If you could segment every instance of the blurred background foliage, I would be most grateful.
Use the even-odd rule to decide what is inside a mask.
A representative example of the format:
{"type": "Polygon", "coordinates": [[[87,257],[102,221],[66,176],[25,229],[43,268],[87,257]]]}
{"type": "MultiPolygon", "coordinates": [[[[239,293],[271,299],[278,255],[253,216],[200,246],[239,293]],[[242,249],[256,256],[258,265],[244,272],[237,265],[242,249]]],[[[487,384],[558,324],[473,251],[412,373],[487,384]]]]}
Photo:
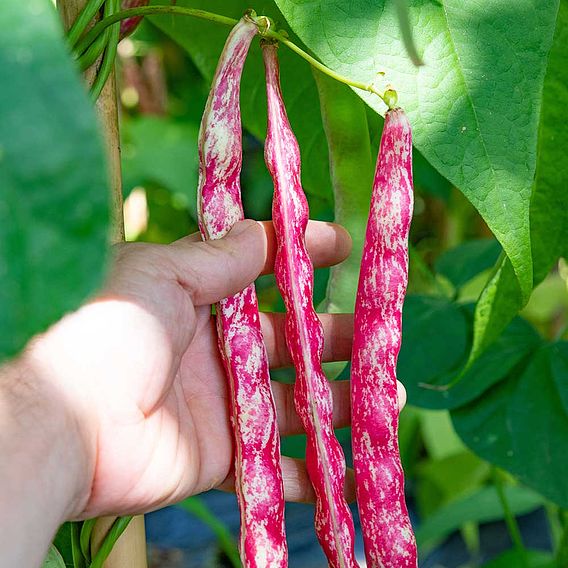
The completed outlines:
{"type": "MultiPolygon", "coordinates": [[[[508,408],[515,385],[520,382],[527,397],[549,397],[555,401],[554,380],[567,380],[566,368],[550,372],[551,350],[564,348],[544,345],[545,341],[563,337],[567,320],[568,298],[566,290],[568,271],[562,261],[535,291],[520,318],[516,318],[501,337],[468,370],[459,385],[449,391],[424,388],[424,383],[448,384],[465,365],[472,343],[473,307],[503,251],[476,210],[450,182],[438,173],[419,152],[414,152],[415,210],[411,239],[409,294],[404,311],[404,340],[399,362],[399,375],[407,387],[409,402],[400,419],[400,445],[413,512],[419,521],[416,534],[423,559],[451,535],[457,535],[468,554],[460,560],[438,566],[560,566],[547,551],[523,553],[515,540],[515,516],[543,510],[538,529],[548,550],[559,549],[567,518],[557,504],[568,505],[564,481],[556,477],[566,459],[566,419],[552,426],[550,445],[557,444],[553,488],[542,464],[531,466],[522,457],[518,465],[508,444],[522,446],[525,429],[546,427],[547,417],[508,408]],[[506,518],[514,547],[485,565],[480,535],[484,524],[506,518]],[[517,481],[527,477],[528,485],[553,499],[549,500],[517,481]],[[496,453],[488,439],[498,437],[501,447],[496,453]],[[510,432],[510,416],[520,427],[516,433],[510,432]],[[515,478],[495,466],[517,474],[515,478]],[[543,488],[533,481],[539,475],[543,488]],[[534,466],[541,471],[526,474],[534,466]]],[[[121,42],[119,68],[126,227],[129,240],[167,243],[196,230],[197,136],[202,111],[207,95],[212,64],[183,49],[158,27],[145,21],[134,36],[121,42]]],[[[264,163],[262,140],[258,135],[264,106],[255,101],[258,114],[253,130],[245,132],[242,187],[246,216],[257,219],[271,219],[272,184],[264,163]]],[[[334,201],[330,181],[314,187],[313,183],[325,178],[313,172],[306,186],[312,218],[332,221],[334,217],[334,201]]],[[[180,505],[213,528],[227,563],[236,562],[230,536],[200,498],[193,498],[180,505]]],[[[261,310],[284,311],[273,277],[264,275],[257,282],[261,310]]],[[[369,134],[374,156],[378,145],[382,119],[368,108],[369,134]]],[[[304,437],[296,436],[283,440],[284,454],[300,457],[304,454],[304,437]]],[[[317,270],[314,303],[319,305],[325,298],[329,269],[317,270]]],[[[328,154],[324,138],[320,137],[307,149],[302,146],[304,160],[328,154]]],[[[294,380],[292,369],[274,370],[273,379],[290,382],[294,380]]],[[[348,452],[349,429],[338,432],[348,452]]],[[[494,554],[512,547],[508,538],[494,554]]],[[[350,370],[346,366],[339,379],[346,379],[350,370]]]]}

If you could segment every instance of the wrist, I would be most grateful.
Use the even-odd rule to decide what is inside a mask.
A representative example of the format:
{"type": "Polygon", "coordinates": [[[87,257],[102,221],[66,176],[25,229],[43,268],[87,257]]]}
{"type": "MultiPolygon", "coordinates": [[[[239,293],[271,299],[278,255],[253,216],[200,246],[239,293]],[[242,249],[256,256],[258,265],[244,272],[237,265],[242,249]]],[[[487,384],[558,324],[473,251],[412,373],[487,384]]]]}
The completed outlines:
{"type": "Polygon", "coordinates": [[[59,525],[80,510],[81,506],[83,477],[89,473],[82,447],[81,434],[64,400],[65,395],[50,385],[39,372],[26,354],[0,369],[0,452],[2,456],[0,471],[0,533],[5,544],[0,548],[0,566],[30,566],[39,564],[59,525]]]}

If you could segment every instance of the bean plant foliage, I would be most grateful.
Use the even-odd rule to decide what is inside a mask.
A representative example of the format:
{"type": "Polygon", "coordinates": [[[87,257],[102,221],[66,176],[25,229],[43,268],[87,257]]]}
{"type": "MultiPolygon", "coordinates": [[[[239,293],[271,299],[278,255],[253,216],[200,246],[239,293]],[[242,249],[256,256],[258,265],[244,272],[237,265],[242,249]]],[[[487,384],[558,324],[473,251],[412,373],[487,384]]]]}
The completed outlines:
{"type": "MultiPolygon", "coordinates": [[[[566,266],[562,259],[568,255],[568,126],[564,116],[568,103],[568,4],[562,0],[440,0],[376,0],[264,0],[255,5],[245,0],[177,0],[176,7],[198,8],[238,19],[249,7],[271,18],[276,30],[286,30],[289,39],[338,74],[381,91],[391,84],[413,127],[415,208],[410,240],[410,280],[403,315],[403,338],[397,373],[407,388],[409,406],[401,415],[399,447],[420,520],[416,538],[422,555],[459,528],[528,512],[546,503],[557,533],[559,510],[568,509],[568,367],[566,266]],[[420,66],[408,56],[409,31],[401,32],[402,5],[420,66]],[[462,471],[461,483],[447,481],[457,472],[462,471]]],[[[0,359],[17,355],[31,337],[77,306],[96,290],[104,277],[108,251],[109,215],[106,164],[95,113],[51,0],[6,1],[0,13],[0,359]]],[[[196,229],[197,134],[208,90],[229,29],[215,22],[172,14],[148,16],[130,41],[139,63],[153,50],[161,54],[167,94],[163,109],[150,117],[137,102],[123,105],[121,123],[124,193],[143,185],[149,208],[148,228],[138,239],[165,242],[196,229]]],[[[379,97],[324,75],[282,44],[279,53],[283,98],[302,156],[302,182],[309,199],[312,217],[342,222],[353,235],[353,256],[340,266],[316,274],[314,301],[325,311],[352,312],[376,155],[386,107],[379,97]]],[[[245,65],[241,89],[244,153],[242,182],[246,215],[269,218],[273,187],[261,157],[267,126],[265,77],[259,41],[254,41],[245,65]]],[[[265,276],[256,283],[261,309],[283,309],[274,281],[265,276]]],[[[530,552],[518,565],[543,566],[551,557],[530,552]]],[[[517,565],[518,547],[487,566],[517,565]]],[[[567,558],[568,532],[557,539],[558,558],[567,558]]],[[[348,375],[344,364],[328,367],[328,378],[348,375]]],[[[302,453],[296,441],[282,440],[285,452],[302,453]]],[[[126,84],[126,57],[116,67],[126,84]]],[[[49,565],[61,564],[54,548],[49,565]]],[[[164,0],[151,0],[150,6],[169,4],[164,0]]]]}
{"type": "MultiPolygon", "coordinates": [[[[558,114],[568,100],[568,82],[561,80],[565,75],[567,8],[557,2],[517,1],[481,3],[412,1],[409,8],[415,41],[424,65],[416,68],[407,56],[398,25],[394,3],[278,0],[264,3],[261,9],[281,25],[286,24],[320,60],[335,70],[366,83],[381,81],[394,84],[413,125],[415,146],[431,165],[466,196],[493,232],[504,252],[499,258],[497,243],[484,240],[481,250],[457,251],[449,261],[453,267],[460,258],[466,264],[454,283],[458,291],[465,283],[459,279],[473,269],[472,277],[494,263],[494,268],[473,312],[446,298],[408,298],[406,306],[405,338],[399,364],[399,374],[409,382],[410,402],[424,407],[453,408],[467,403],[482,414],[483,394],[496,383],[507,382],[508,372],[516,376],[519,364],[528,364],[539,341],[536,331],[515,321],[499,339],[500,335],[527,301],[533,287],[540,283],[565,250],[568,221],[568,165],[562,155],[568,132],[558,114]],[[467,367],[454,389],[436,392],[422,387],[423,383],[448,384],[467,367]]],[[[281,47],[283,85],[289,116],[301,147],[304,185],[309,194],[330,194],[329,160],[311,67],[281,47]]],[[[213,25],[167,15],[152,19],[190,54],[206,78],[212,77],[226,33],[213,25]]],[[[242,88],[243,121],[246,128],[262,140],[266,129],[265,107],[261,59],[254,51],[246,65],[242,88]]],[[[547,429],[534,428],[519,435],[520,446],[512,449],[489,442],[481,455],[506,469],[506,453],[513,451],[520,464],[538,459],[534,452],[550,434],[547,429]]],[[[566,452],[561,452],[553,467],[525,473],[523,480],[562,506],[567,507],[566,484],[555,468],[566,464],[566,452]]],[[[183,0],[178,5],[203,8],[237,17],[248,5],[241,1],[196,2],[183,0]]],[[[557,407],[559,424],[568,425],[566,410],[553,403],[558,391],[551,390],[541,398],[543,414],[557,407]]],[[[506,429],[511,412],[528,404],[526,390],[507,412],[495,415],[501,429],[506,429]]],[[[460,430],[466,444],[479,453],[480,432],[460,430]]],[[[381,115],[386,108],[380,99],[366,93],[360,96],[381,115]]],[[[365,160],[359,170],[353,168],[349,174],[365,180],[365,160]]]]}

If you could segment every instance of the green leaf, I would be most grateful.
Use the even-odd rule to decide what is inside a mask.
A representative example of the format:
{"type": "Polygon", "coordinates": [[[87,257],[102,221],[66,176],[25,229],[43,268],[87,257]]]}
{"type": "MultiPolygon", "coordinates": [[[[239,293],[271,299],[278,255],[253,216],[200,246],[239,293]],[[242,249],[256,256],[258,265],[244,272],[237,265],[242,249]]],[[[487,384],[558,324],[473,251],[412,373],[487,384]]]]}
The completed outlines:
{"type": "MultiPolygon", "coordinates": [[[[556,30],[544,82],[538,142],[538,159],[530,212],[530,227],[534,275],[533,286],[537,286],[549,272],[559,256],[565,254],[566,237],[568,230],[568,164],[565,158],[565,150],[568,145],[568,125],[565,119],[565,113],[568,102],[568,67],[565,62],[568,55],[568,4],[561,3],[558,13],[556,30]]],[[[470,361],[474,360],[499,334],[525,303],[509,260],[503,258],[494,276],[487,285],[479,299],[476,313],[474,341],[470,361]]]]}
{"type": "MultiPolygon", "coordinates": [[[[487,487],[457,501],[451,503],[439,509],[432,515],[424,520],[419,526],[416,532],[417,543],[423,552],[432,548],[438,543],[467,522],[487,523],[499,520],[503,518],[502,504],[494,487],[487,487]]],[[[543,500],[540,496],[529,490],[521,487],[505,487],[505,494],[513,514],[518,515],[526,514],[542,505],[543,500]]]]}
{"type": "Polygon", "coordinates": [[[167,118],[147,116],[123,121],[121,125],[124,185],[127,191],[138,185],[143,185],[149,182],[158,184],[168,189],[181,199],[196,219],[196,198],[198,171],[198,126],[192,123],[178,122],[167,118]]]}
{"type": "Polygon", "coordinates": [[[491,470],[491,466],[470,452],[467,451],[451,455],[439,460],[433,459],[424,460],[416,467],[415,474],[417,481],[416,487],[417,497],[420,507],[420,516],[427,516],[432,514],[434,510],[472,492],[476,488],[480,487],[487,479],[491,470]]]}
{"type": "Polygon", "coordinates": [[[66,568],[74,568],[72,538],[72,522],[66,522],[60,526],[54,539],[53,544],[58,550],[65,562],[66,568]]]}
{"type": "Polygon", "coordinates": [[[568,508],[568,486],[564,474],[568,467],[568,455],[565,450],[568,437],[568,412],[564,404],[566,400],[566,385],[568,381],[568,342],[544,345],[535,353],[522,373],[514,370],[506,380],[486,391],[482,397],[452,412],[452,419],[457,432],[465,443],[479,456],[517,476],[524,484],[538,491],[561,507],[568,508]]]}
{"type": "Polygon", "coordinates": [[[421,434],[423,439],[424,445],[429,457],[435,460],[442,460],[454,455],[462,453],[465,449],[463,442],[456,433],[452,423],[450,415],[448,411],[439,411],[423,410],[420,412],[421,434]]]}
{"type": "Polygon", "coordinates": [[[407,296],[403,309],[402,344],[398,360],[397,375],[407,388],[409,404],[420,404],[423,389],[420,384],[434,382],[437,377],[444,376],[459,366],[465,357],[468,339],[467,330],[467,319],[457,305],[443,298],[420,296],[407,296]]]}
{"type": "Polygon", "coordinates": [[[49,549],[48,553],[43,563],[42,568],[66,568],[66,566],[63,558],[54,545],[51,545],[49,549]]]}
{"type": "Polygon", "coordinates": [[[528,562],[528,568],[560,568],[554,561],[553,557],[550,553],[537,550],[528,550],[521,551],[514,549],[503,553],[489,562],[484,564],[482,568],[508,568],[525,565],[525,558],[528,562]]]}
{"type": "Polygon", "coordinates": [[[413,150],[413,178],[415,190],[421,190],[447,203],[449,199],[452,186],[449,181],[440,174],[422,155],[415,147],[413,150]]]}
{"type": "Polygon", "coordinates": [[[371,154],[368,122],[364,103],[346,86],[331,79],[320,72],[313,71],[319,94],[322,117],[328,145],[331,176],[335,205],[335,220],[348,230],[353,240],[353,247],[349,258],[331,269],[326,299],[322,310],[326,312],[343,313],[351,313],[354,309],[366,225],[369,211],[374,171],[374,161],[371,154]]]}
{"type": "Polygon", "coordinates": [[[435,264],[436,271],[448,278],[455,288],[460,288],[481,272],[490,268],[495,264],[501,252],[501,248],[498,242],[493,239],[477,239],[465,242],[445,252],[436,259],[435,264]]]}
{"type": "MultiPolygon", "coordinates": [[[[279,53],[283,95],[289,119],[301,149],[302,159],[302,181],[306,192],[324,197],[331,201],[328,152],[319,110],[319,100],[310,65],[282,46],[279,53]]],[[[188,18],[171,16],[155,17],[150,20],[177,42],[188,53],[207,80],[211,81],[223,46],[230,29],[213,23],[188,18]]],[[[245,65],[241,88],[241,108],[244,127],[259,140],[264,140],[266,133],[266,98],[265,75],[258,41],[254,41],[245,65]]],[[[201,8],[236,18],[241,17],[250,4],[244,0],[224,0],[204,1],[178,0],[177,6],[201,8]]],[[[283,22],[283,17],[273,2],[269,1],[257,7],[264,14],[270,16],[277,22],[283,22]]],[[[164,4],[160,0],[152,4],[164,4]]]]}
{"type": "MultiPolygon", "coordinates": [[[[421,377],[417,374],[410,375],[411,382],[407,380],[405,384],[411,403],[424,408],[437,409],[453,409],[468,403],[481,395],[495,384],[505,379],[511,371],[526,364],[527,359],[541,343],[540,337],[533,327],[526,321],[520,318],[515,318],[504,332],[468,369],[457,384],[448,390],[433,390],[422,387],[420,382],[415,383],[421,377]]],[[[429,381],[433,385],[445,385],[451,383],[456,376],[456,372],[449,372],[429,381]]],[[[434,320],[431,329],[434,334],[438,333],[438,322],[434,320]]]]}
{"type": "Polygon", "coordinates": [[[97,288],[101,281],[107,253],[108,213],[108,197],[105,162],[94,113],[68,53],[53,4],[48,0],[29,0],[25,2],[10,0],[0,10],[0,104],[3,113],[0,123],[0,330],[0,358],[16,354],[33,334],[44,330],[66,312],[75,308],[97,288]]]}
{"type": "Polygon", "coordinates": [[[408,55],[415,66],[424,65],[417,51],[414,41],[410,22],[408,4],[408,0],[395,0],[395,2],[401,35],[408,55]]]}
{"type": "MultiPolygon", "coordinates": [[[[299,0],[277,0],[278,5],[292,28],[309,48],[332,69],[362,82],[370,83],[376,80],[377,72],[385,71],[385,81],[393,84],[398,92],[401,106],[406,109],[414,126],[416,146],[435,167],[464,193],[484,218],[511,260],[525,299],[532,289],[532,267],[529,228],[529,205],[536,164],[537,131],[542,87],[548,52],[551,44],[558,0],[544,3],[537,0],[492,0],[480,3],[449,0],[442,2],[415,0],[409,4],[409,15],[419,53],[426,64],[418,69],[407,58],[398,28],[394,2],[299,0]]],[[[374,96],[362,92],[362,97],[377,111],[384,112],[384,105],[374,96]]]]}

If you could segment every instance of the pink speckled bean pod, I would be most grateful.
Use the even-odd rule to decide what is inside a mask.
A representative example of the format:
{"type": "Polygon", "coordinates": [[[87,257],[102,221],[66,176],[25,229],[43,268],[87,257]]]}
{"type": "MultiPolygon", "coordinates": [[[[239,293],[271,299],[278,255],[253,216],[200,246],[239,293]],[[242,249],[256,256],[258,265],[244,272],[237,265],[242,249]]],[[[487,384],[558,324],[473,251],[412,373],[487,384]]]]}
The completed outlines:
{"type": "Polygon", "coordinates": [[[355,311],[351,380],[352,414],[352,437],[357,496],[368,566],[375,568],[404,568],[417,566],[416,545],[404,497],[404,477],[398,449],[398,407],[396,367],[401,341],[402,309],[407,285],[408,263],[408,238],[413,209],[412,174],[412,141],[410,124],[401,108],[387,111],[374,180],[372,197],[361,266],[355,311]]]}
{"type": "Polygon", "coordinates": [[[276,281],[286,304],[286,341],[296,369],[295,404],[307,435],[306,462],[309,476],[316,494],[316,508],[315,525],[317,536],[332,568],[357,566],[354,555],[354,531],[352,517],[344,497],[345,459],[332,427],[332,398],[330,388],[321,366],[323,343],[322,326],[312,305],[313,287],[313,267],[305,246],[305,232],[309,214],[307,201],[300,182],[300,154],[298,145],[288,121],[280,90],[277,47],[271,44],[263,44],[263,54],[266,72],[268,107],[268,130],[265,148],[265,159],[274,182],[273,222],[277,239],[275,269],[276,281]]]}
{"type": "MultiPolygon", "coordinates": [[[[274,401],[272,396],[267,355],[261,330],[255,289],[252,283],[245,290],[216,304],[218,338],[231,392],[232,420],[235,442],[236,489],[241,512],[240,554],[244,566],[254,568],[267,567],[274,568],[287,566],[287,550],[284,525],[284,501],[279,438],[274,401]]],[[[202,120],[199,141],[200,168],[198,206],[200,231],[205,240],[222,238],[243,216],[240,189],[240,175],[242,159],[242,139],[239,101],[241,73],[250,44],[258,28],[245,17],[232,29],[220,58],[202,120]]]]}
{"type": "MultiPolygon", "coordinates": [[[[120,22],[120,38],[121,40],[133,33],[141,21],[144,16],[137,16],[125,19],[120,22]]],[[[121,0],[121,10],[146,6],[149,4],[149,0],[121,0]]]]}

